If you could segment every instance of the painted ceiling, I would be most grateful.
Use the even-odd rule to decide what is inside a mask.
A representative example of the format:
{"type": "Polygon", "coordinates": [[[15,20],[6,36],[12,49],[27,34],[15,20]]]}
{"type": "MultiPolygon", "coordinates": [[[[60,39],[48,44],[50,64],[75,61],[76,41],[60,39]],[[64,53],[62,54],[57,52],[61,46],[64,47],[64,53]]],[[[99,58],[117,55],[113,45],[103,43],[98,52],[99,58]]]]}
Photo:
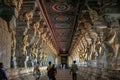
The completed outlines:
{"type": "Polygon", "coordinates": [[[73,34],[74,29],[76,22],[75,24],[77,17],[77,16],[79,9],[78,11],[79,7],[78,9],[79,5],[77,4],[82,0],[41,0],[40,2],[42,10],[43,10],[43,15],[45,15],[46,20],[49,25],[49,28],[51,28],[55,41],[56,45],[57,43],[57,47],[60,53],[61,52],[68,52],[70,48],[71,44],[71,42],[73,34]]]}

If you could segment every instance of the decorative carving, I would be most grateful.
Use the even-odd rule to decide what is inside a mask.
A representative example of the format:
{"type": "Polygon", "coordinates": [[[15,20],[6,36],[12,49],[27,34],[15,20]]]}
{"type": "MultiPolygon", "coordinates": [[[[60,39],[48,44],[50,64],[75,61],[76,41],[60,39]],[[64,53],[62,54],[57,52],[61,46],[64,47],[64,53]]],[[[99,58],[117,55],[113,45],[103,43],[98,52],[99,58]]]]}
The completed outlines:
{"type": "Polygon", "coordinates": [[[95,49],[100,57],[101,55],[102,57],[102,45],[101,41],[99,37],[97,37],[96,45],[95,49]]]}
{"type": "Polygon", "coordinates": [[[3,5],[6,6],[12,7],[10,6],[16,7],[19,11],[21,8],[21,6],[23,2],[23,0],[1,0],[3,1],[3,5]]]}
{"type": "Polygon", "coordinates": [[[32,43],[31,50],[31,56],[33,60],[37,59],[38,51],[38,46],[34,43],[33,45],[32,43]]]}
{"type": "Polygon", "coordinates": [[[31,11],[27,12],[24,14],[25,19],[26,17],[27,23],[27,28],[26,26],[24,33],[23,31],[23,35],[26,35],[27,33],[30,28],[30,21],[33,17],[33,12],[31,11]]]}
{"type": "Polygon", "coordinates": [[[24,16],[28,21],[32,19],[33,19],[33,12],[31,11],[27,12],[26,13],[25,11],[24,16]]]}
{"type": "Polygon", "coordinates": [[[116,34],[115,30],[111,28],[107,28],[104,30],[105,34],[104,32],[105,37],[105,41],[109,43],[109,44],[113,44],[114,40],[115,40],[116,34]]]}
{"type": "Polygon", "coordinates": [[[93,50],[93,46],[94,45],[90,44],[90,52],[89,59],[92,60],[93,60],[93,53],[94,55],[93,50]]]}
{"type": "Polygon", "coordinates": [[[11,51],[11,56],[14,57],[15,57],[16,44],[16,33],[13,29],[12,32],[12,40],[11,44],[12,42],[11,51]]]}
{"type": "Polygon", "coordinates": [[[86,6],[87,6],[90,18],[92,21],[93,22],[99,19],[99,16],[96,10],[91,9],[89,5],[88,4],[87,2],[86,6]]]}
{"type": "Polygon", "coordinates": [[[39,25],[40,27],[39,22],[35,22],[32,26],[33,26],[34,32],[34,34],[30,42],[30,44],[35,43],[33,42],[34,40],[39,38],[41,33],[40,32],[39,25]]]}
{"type": "Polygon", "coordinates": [[[84,23],[84,27],[86,30],[90,30],[92,27],[92,25],[88,22],[86,22],[84,23]]]}
{"type": "Polygon", "coordinates": [[[23,55],[27,56],[27,51],[26,47],[29,46],[28,37],[28,35],[24,35],[23,38],[23,43],[22,41],[23,46],[22,44],[23,48],[22,46],[23,55]]]}
{"type": "Polygon", "coordinates": [[[38,30],[39,26],[40,26],[39,22],[35,22],[33,25],[34,30],[38,30]]]}
{"type": "Polygon", "coordinates": [[[94,21],[98,19],[99,18],[98,13],[94,10],[90,10],[89,13],[91,20],[94,21]]]}
{"type": "Polygon", "coordinates": [[[116,59],[118,54],[119,44],[116,40],[116,31],[114,29],[110,28],[106,28],[104,31],[104,37],[106,37],[102,39],[104,39],[103,43],[104,41],[105,50],[107,55],[109,67],[112,67],[113,64],[115,59],[116,59]]]}
{"type": "Polygon", "coordinates": [[[120,45],[119,42],[115,42],[114,45],[114,52],[115,50],[114,54],[115,52],[114,57],[117,58],[119,51],[118,53],[120,45]]]}
{"type": "Polygon", "coordinates": [[[66,4],[61,4],[63,3],[59,4],[54,4],[52,7],[53,10],[58,12],[62,12],[69,11],[70,10],[70,6],[66,4]]]}
{"type": "Polygon", "coordinates": [[[105,15],[105,17],[104,17],[107,24],[107,25],[115,28],[119,28],[120,24],[119,25],[119,20],[118,20],[114,17],[108,16],[110,15],[105,15]]]}
{"type": "Polygon", "coordinates": [[[57,28],[70,28],[70,24],[64,23],[56,23],[55,26],[57,28]]]}
{"type": "Polygon", "coordinates": [[[113,50],[113,54],[115,58],[116,58],[118,54],[119,46],[120,45],[118,41],[119,41],[118,38],[118,34],[116,29],[119,29],[119,23],[117,19],[108,15],[106,15],[105,18],[106,22],[107,22],[109,27],[110,27],[112,28],[107,28],[104,30],[105,34],[106,37],[107,35],[106,40],[107,40],[109,45],[111,46],[113,50]],[[115,29],[112,29],[113,28],[115,29]]]}
{"type": "Polygon", "coordinates": [[[57,22],[65,22],[71,19],[71,17],[65,16],[56,16],[55,19],[57,22]]]}
{"type": "Polygon", "coordinates": [[[43,55],[43,61],[46,62],[47,62],[47,54],[45,52],[43,55]]]}
{"type": "Polygon", "coordinates": [[[44,52],[43,51],[43,47],[41,50],[40,59],[41,63],[43,60],[43,56],[44,52]]]}
{"type": "Polygon", "coordinates": [[[20,10],[21,8],[21,6],[23,2],[23,0],[17,0],[17,9],[20,10]]]}

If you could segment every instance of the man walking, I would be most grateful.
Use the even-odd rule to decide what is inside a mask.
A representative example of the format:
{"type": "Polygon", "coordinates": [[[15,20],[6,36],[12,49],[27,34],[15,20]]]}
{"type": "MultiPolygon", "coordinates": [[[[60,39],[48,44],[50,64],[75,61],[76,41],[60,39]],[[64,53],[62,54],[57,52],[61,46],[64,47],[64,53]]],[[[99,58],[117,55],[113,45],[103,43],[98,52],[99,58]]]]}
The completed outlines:
{"type": "Polygon", "coordinates": [[[74,60],[72,66],[70,70],[70,75],[72,71],[72,78],[73,80],[77,80],[77,74],[78,68],[76,64],[76,60],[75,62],[74,60]]]}
{"type": "Polygon", "coordinates": [[[52,65],[50,61],[49,64],[47,68],[47,75],[49,79],[50,80],[51,78],[51,77],[50,74],[51,76],[50,72],[52,68],[52,65]]]}

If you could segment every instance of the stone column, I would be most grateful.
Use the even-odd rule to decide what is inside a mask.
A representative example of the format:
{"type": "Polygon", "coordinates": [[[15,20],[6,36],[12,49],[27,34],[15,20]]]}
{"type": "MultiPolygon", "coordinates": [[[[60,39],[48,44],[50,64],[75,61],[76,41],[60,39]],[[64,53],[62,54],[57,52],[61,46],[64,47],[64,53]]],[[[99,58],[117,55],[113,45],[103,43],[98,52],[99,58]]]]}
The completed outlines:
{"type": "Polygon", "coordinates": [[[3,62],[5,68],[10,68],[10,66],[11,60],[10,62],[11,58],[11,35],[9,31],[8,32],[8,27],[7,23],[4,19],[0,18],[0,62],[3,62]]]}
{"type": "Polygon", "coordinates": [[[22,17],[25,17],[23,19],[27,22],[23,22],[23,21],[20,17],[20,19],[17,26],[18,26],[16,30],[17,30],[17,54],[16,54],[18,67],[27,67],[27,63],[30,57],[28,52],[29,44],[30,46],[29,42],[30,44],[29,39],[28,29],[29,30],[31,28],[30,25],[32,22],[33,16],[33,12],[31,11],[27,11],[27,13],[26,11],[22,17]],[[19,27],[20,25],[18,24],[23,23],[24,23],[25,26],[23,27],[22,25],[21,28],[19,27]]]}
{"type": "MultiPolygon", "coordinates": [[[[9,58],[8,63],[6,61],[5,63],[7,63],[7,64],[6,66],[5,64],[5,66],[10,67],[9,60],[11,60],[11,64],[13,64],[13,67],[15,67],[15,62],[14,64],[15,58],[14,60],[15,55],[16,43],[15,39],[16,40],[15,34],[14,36],[13,32],[15,32],[16,24],[16,20],[18,16],[18,12],[20,9],[22,2],[22,0],[17,1],[15,0],[10,0],[12,1],[8,0],[1,0],[0,3],[1,3],[0,8],[0,16],[4,21],[5,19],[6,24],[2,23],[1,24],[7,25],[8,35],[4,35],[4,37],[7,36],[11,37],[9,38],[5,38],[6,43],[3,44],[9,48],[4,48],[10,50],[9,52],[6,51],[7,54],[11,54],[8,56],[9,58]],[[7,40],[10,41],[12,42],[7,43],[7,40]],[[6,45],[9,44],[9,47],[6,45]],[[7,65],[9,65],[9,66],[8,66],[7,65]]],[[[4,33],[3,31],[2,35],[4,33]]],[[[5,58],[7,58],[6,56],[5,58]]]]}
{"type": "Polygon", "coordinates": [[[104,68],[107,69],[108,67],[108,59],[105,51],[103,56],[104,58],[103,57],[104,61],[104,68]]]}
{"type": "Polygon", "coordinates": [[[97,68],[99,64],[98,63],[98,54],[99,53],[95,52],[95,56],[96,66],[97,68]]]}

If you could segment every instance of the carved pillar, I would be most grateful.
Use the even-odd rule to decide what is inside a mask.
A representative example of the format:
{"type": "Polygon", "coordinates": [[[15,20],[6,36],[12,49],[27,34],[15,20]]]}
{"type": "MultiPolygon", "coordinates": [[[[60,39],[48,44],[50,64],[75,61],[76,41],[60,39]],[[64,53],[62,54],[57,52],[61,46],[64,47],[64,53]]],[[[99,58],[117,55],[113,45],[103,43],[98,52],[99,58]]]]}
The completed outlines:
{"type": "Polygon", "coordinates": [[[12,38],[11,43],[12,43],[11,46],[11,52],[8,52],[12,55],[10,56],[11,58],[11,67],[16,67],[16,61],[15,57],[16,59],[15,55],[16,43],[16,37],[14,33],[17,31],[15,31],[16,25],[16,20],[18,16],[18,12],[20,9],[22,4],[22,0],[1,0],[0,3],[1,3],[0,8],[0,17],[6,21],[8,25],[8,29],[10,33],[11,31],[11,40],[12,38]]]}
{"type": "Polygon", "coordinates": [[[37,39],[39,38],[39,27],[40,25],[39,25],[39,22],[35,22],[35,23],[33,23],[32,27],[33,27],[33,30],[34,30],[33,36],[32,39],[30,40],[30,44],[32,44],[35,43],[36,41],[35,41],[36,40],[36,37],[37,39]],[[38,38],[37,37],[38,37],[38,38]]]}
{"type": "Polygon", "coordinates": [[[16,33],[13,29],[12,34],[12,40],[11,44],[12,42],[11,49],[11,67],[17,68],[16,55],[15,56],[16,52],[16,33]]]}
{"type": "Polygon", "coordinates": [[[104,52],[103,58],[104,62],[104,68],[107,69],[108,67],[108,58],[105,51],[104,52]]]}
{"type": "Polygon", "coordinates": [[[11,64],[10,66],[11,60],[11,42],[12,38],[11,40],[11,34],[8,30],[8,26],[6,21],[1,18],[0,19],[0,62],[3,62],[5,68],[10,68],[11,64]]]}
{"type": "MultiPolygon", "coordinates": [[[[30,29],[31,28],[30,25],[32,22],[33,16],[33,12],[32,11],[28,11],[24,13],[22,17],[22,19],[24,19],[25,22],[23,23],[27,25],[23,27],[24,26],[20,26],[24,29],[21,30],[21,32],[17,29],[18,33],[17,38],[18,36],[17,42],[18,40],[17,45],[18,45],[17,50],[18,50],[17,53],[17,59],[18,67],[27,67],[28,61],[30,57],[29,54],[30,54],[28,50],[28,48],[30,44],[29,40],[29,36],[28,32],[30,29]],[[22,35],[19,36],[19,34],[22,32],[24,34],[22,35]]],[[[23,20],[20,21],[22,22],[23,20]]]]}

